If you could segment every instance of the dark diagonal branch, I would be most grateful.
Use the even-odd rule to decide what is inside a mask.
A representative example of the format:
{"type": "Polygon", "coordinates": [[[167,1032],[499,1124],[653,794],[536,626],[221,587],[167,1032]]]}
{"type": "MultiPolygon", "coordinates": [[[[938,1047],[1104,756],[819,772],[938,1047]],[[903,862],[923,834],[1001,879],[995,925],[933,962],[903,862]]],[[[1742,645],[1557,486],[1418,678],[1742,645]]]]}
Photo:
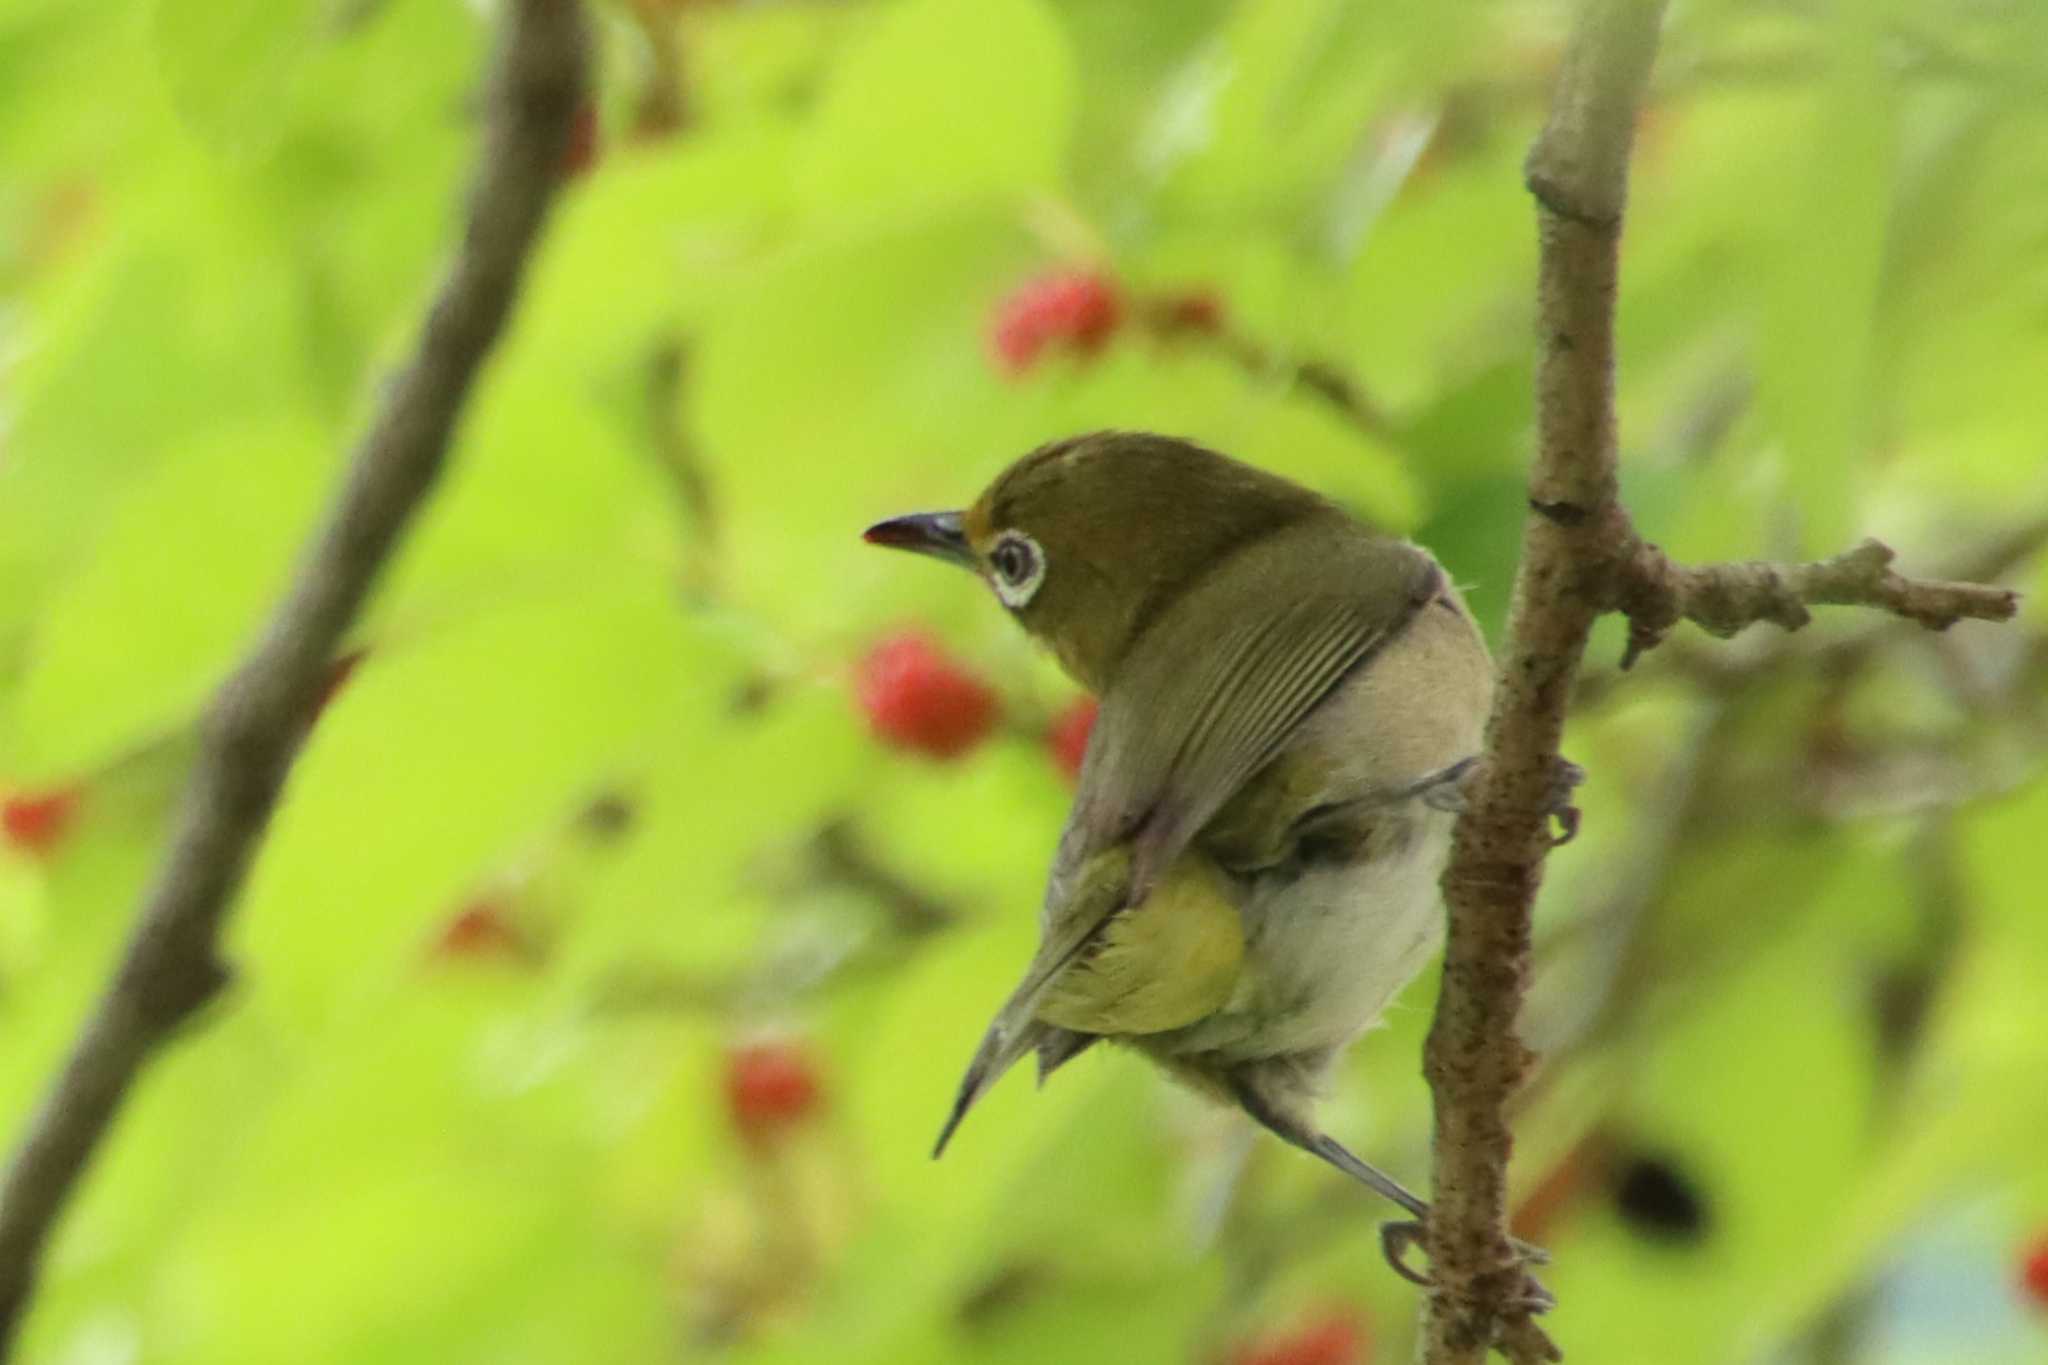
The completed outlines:
{"type": "Polygon", "coordinates": [[[1604,597],[1595,547],[1603,525],[1618,512],[1613,394],[1613,320],[1627,160],[1637,106],[1649,74],[1663,8],[1662,0],[1589,0],[1567,51],[1550,119],[1528,161],[1528,181],[1540,204],[1539,447],[1531,480],[1531,502],[1553,510],[1527,519],[1484,759],[1457,827],[1444,882],[1448,928],[1442,992],[1426,1047],[1425,1069],[1434,1094],[1433,1211],[1427,1230],[1434,1285],[1424,1319],[1424,1358],[1432,1365],[1473,1365],[1497,1342],[1517,1362],[1556,1358],[1555,1348],[1517,1301],[1525,1280],[1504,1233],[1510,1135],[1505,1109],[1532,1059],[1514,1029],[1529,970],[1531,912],[1549,843],[1555,766],[1573,678],[1604,597]]]}
{"type": "Polygon", "coordinates": [[[142,1068],[177,1028],[226,984],[229,974],[218,953],[219,931],[270,815],[342,636],[441,467],[450,437],[476,375],[510,313],[525,262],[555,191],[573,112],[582,96],[586,50],[577,0],[512,0],[496,63],[495,85],[461,247],[439,290],[411,360],[389,383],[380,411],[356,451],[336,500],[259,641],[213,702],[170,850],[142,904],[122,961],[16,1150],[0,1188],[0,1352],[12,1341],[28,1304],[48,1235],[142,1068]]]}
{"type": "Polygon", "coordinates": [[[1552,839],[1549,829],[1565,710],[1590,631],[1600,614],[1615,610],[1631,618],[1631,659],[1683,618],[1726,636],[1757,620],[1797,629],[1817,604],[1867,605],[1935,629],[1965,618],[2006,619],[2016,612],[2017,597],[2004,589],[1906,579],[1891,570],[1892,552],[1874,540],[1820,563],[1680,566],[1641,539],[1618,497],[1614,385],[1614,317],[1629,150],[1665,7],[1662,0],[1586,0],[1563,61],[1548,121],[1528,159],[1525,178],[1539,208],[1537,451],[1529,485],[1530,504],[1484,758],[1470,784],[1443,883],[1449,918],[1443,987],[1424,1061],[1435,1099],[1434,1214],[1427,1229],[1434,1281],[1425,1324],[1425,1359],[1432,1365],[1473,1365],[1495,1346],[1518,1363],[1557,1357],[1555,1347],[1530,1317],[1524,1275],[1504,1235],[1503,1216],[1510,1137],[1505,1108],[1531,1062],[1513,1027],[1527,983],[1532,908],[1552,839]]]}

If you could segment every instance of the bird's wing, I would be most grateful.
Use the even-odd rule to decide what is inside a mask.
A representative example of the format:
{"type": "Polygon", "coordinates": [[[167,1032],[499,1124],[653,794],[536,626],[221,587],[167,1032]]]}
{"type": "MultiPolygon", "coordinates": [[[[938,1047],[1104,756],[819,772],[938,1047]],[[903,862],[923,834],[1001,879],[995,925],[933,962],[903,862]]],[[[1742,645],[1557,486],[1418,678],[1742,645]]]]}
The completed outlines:
{"type": "Polygon", "coordinates": [[[1313,525],[1252,546],[1228,574],[1212,574],[1138,641],[1102,703],[1049,889],[1046,928],[1064,913],[1066,880],[1103,849],[1128,841],[1132,849],[1129,898],[1138,901],[1234,794],[1277,755],[1316,707],[1400,631],[1444,587],[1440,570],[1426,554],[1403,542],[1376,537],[1348,524],[1335,528],[1313,525]]]}

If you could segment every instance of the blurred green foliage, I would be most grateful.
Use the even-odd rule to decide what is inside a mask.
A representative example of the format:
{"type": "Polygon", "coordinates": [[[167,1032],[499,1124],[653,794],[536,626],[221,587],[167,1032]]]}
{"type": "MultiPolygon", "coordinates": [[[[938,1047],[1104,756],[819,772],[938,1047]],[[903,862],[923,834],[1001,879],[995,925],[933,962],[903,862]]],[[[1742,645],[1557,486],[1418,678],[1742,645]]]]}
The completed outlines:
{"type": "MultiPolygon", "coordinates": [[[[600,9],[599,157],[569,185],[513,329],[464,421],[452,473],[358,627],[231,927],[239,984],[149,1074],[61,1231],[22,1351],[51,1362],[1207,1360],[1318,1313],[1369,1323],[1379,1360],[1404,1358],[1414,1295],[1378,1263],[1376,1206],[1115,1055],[995,1092],[942,1165],[925,1156],[962,1061],[1030,945],[1039,883],[1068,793],[1042,732],[1071,690],[966,581],[861,547],[867,520],[964,500],[1015,453],[1072,430],[1112,424],[1183,433],[1307,482],[1437,549],[1497,631],[1512,573],[1530,424],[1531,216],[1518,181],[1567,14],[1556,3],[1090,0],[618,1],[600,9]],[[910,625],[934,631],[1004,696],[1004,727],[970,758],[942,764],[887,750],[867,734],[847,677],[870,643],[910,625]],[[987,352],[990,311],[1020,281],[1062,268],[1112,277],[1135,311],[1106,348],[1005,376],[987,352]],[[768,1140],[735,1127],[727,1049],[762,1032],[793,1037],[821,1100],[768,1140]],[[1140,325],[1139,300],[1208,294],[1250,350],[1140,325]],[[1348,374],[1380,415],[1364,423],[1293,378],[1301,360],[1348,374]]],[[[1837,614],[1794,640],[1675,641],[1622,682],[1605,632],[1569,750],[1590,768],[1584,838],[1553,861],[1530,1034],[1549,1059],[1521,1118],[1525,1227],[1554,1250],[1555,1334],[1583,1362],[2048,1359],[2012,1288],[2015,1248],[2046,1226],[2048,577],[2015,537],[2047,516],[2048,8],[2028,0],[1699,1],[1677,6],[1641,130],[1622,304],[1625,490],[1647,533],[1683,558],[1825,553],[1877,532],[1917,571],[2004,572],[2032,590],[2021,623],[1932,636],[1837,614]],[[1704,1222],[1660,1233],[1615,1199],[1616,1172],[1650,1156],[1696,1195],[1704,1222]]],[[[490,15],[451,0],[9,0],[0,37],[0,798],[76,793],[54,836],[0,846],[0,1116],[18,1130],[100,985],[165,836],[200,706],[263,617],[450,248],[490,15]]],[[[1420,1180],[1429,1125],[1418,1063],[1429,985],[1355,1053],[1328,1120],[1353,1146],[1420,1180]]]]}

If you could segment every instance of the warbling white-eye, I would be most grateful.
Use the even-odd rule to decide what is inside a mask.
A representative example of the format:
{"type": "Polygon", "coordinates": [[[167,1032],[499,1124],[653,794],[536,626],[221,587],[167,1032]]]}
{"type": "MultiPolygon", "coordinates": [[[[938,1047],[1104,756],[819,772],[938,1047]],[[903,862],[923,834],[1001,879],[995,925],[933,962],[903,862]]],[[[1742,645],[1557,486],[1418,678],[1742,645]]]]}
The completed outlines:
{"type": "MultiPolygon", "coordinates": [[[[1101,1038],[1133,1046],[1179,1077],[1424,1218],[1427,1205],[1318,1129],[1313,1104],[1334,1062],[1429,959],[1442,937],[1437,887],[1452,818],[1441,799],[1478,748],[1489,703],[1492,668],[1482,639],[1448,576],[1425,550],[1368,528],[1329,501],[1292,483],[1176,438],[1105,431],[1049,444],[1017,460],[965,511],[902,516],[870,527],[868,542],[930,554],[978,573],[1000,601],[1101,703],[1043,901],[1040,948],[976,1051],[937,1145],[940,1152],[976,1099],[1024,1054],[1035,1052],[1041,1079],[1101,1038]]],[[[1406,1273],[1398,1254],[1419,1229],[1407,1222],[1387,1228],[1389,1257],[1406,1273]]]]}

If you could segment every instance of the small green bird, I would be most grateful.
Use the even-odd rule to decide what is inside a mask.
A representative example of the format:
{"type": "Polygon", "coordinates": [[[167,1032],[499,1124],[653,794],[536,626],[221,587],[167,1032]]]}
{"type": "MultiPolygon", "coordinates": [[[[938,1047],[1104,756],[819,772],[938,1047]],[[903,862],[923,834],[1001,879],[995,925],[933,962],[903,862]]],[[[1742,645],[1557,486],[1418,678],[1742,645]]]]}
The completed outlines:
{"type": "MultiPolygon", "coordinates": [[[[1491,666],[1482,638],[1446,573],[1424,549],[1367,528],[1334,504],[1294,484],[1177,438],[1103,431],[1049,444],[1017,460],[968,510],[897,517],[869,528],[868,542],[932,555],[976,572],[1026,629],[1101,703],[1043,902],[1041,947],[976,1051],[937,1144],[941,1152],[976,1099],[1027,1052],[1036,1054],[1041,1079],[1101,1038],[1122,1042],[1425,1219],[1428,1205],[1318,1129],[1313,1104],[1335,1060],[1427,962],[1442,937],[1436,883],[1447,851],[1457,779],[1479,747],[1490,698],[1491,666]]],[[[1398,1259],[1416,1224],[1389,1226],[1389,1257],[1398,1259]]]]}

